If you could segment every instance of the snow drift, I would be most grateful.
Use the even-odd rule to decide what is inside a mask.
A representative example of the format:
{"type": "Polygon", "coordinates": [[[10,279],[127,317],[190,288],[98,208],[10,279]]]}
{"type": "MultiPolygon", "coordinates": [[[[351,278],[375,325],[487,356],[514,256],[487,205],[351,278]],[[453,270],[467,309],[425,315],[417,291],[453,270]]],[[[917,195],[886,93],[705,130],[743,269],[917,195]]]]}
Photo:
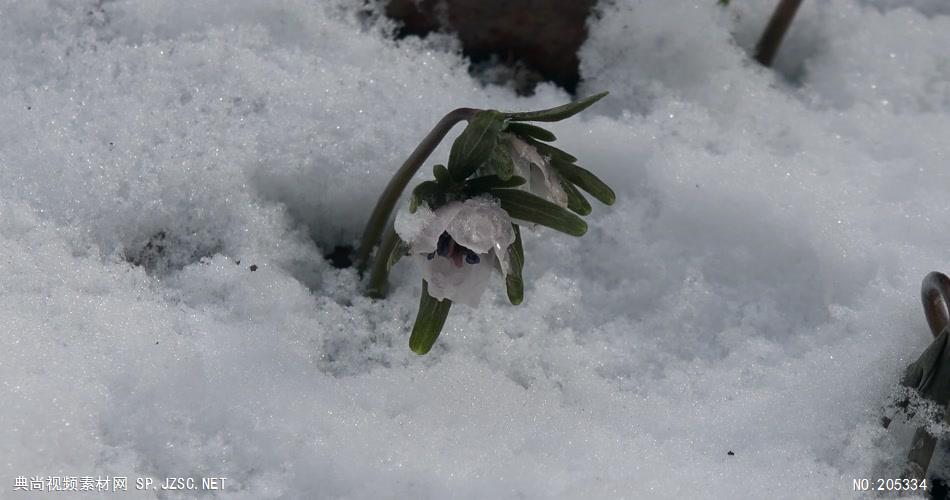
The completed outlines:
{"type": "MultiPolygon", "coordinates": [[[[492,286],[478,309],[455,307],[432,354],[418,358],[406,346],[421,283],[408,259],[394,270],[390,300],[364,299],[353,270],[331,268],[322,257],[336,245],[352,244],[389,175],[440,116],[456,106],[538,110],[570,100],[564,91],[545,84],[530,99],[472,79],[449,38],[391,40],[392,27],[373,6],[349,1],[4,1],[0,9],[0,396],[0,492],[15,499],[30,495],[12,491],[15,476],[228,477],[219,498],[610,498],[627,497],[838,498],[851,494],[852,478],[894,476],[909,443],[910,427],[882,430],[876,421],[904,366],[926,346],[929,336],[918,301],[919,280],[930,270],[948,270],[950,171],[950,12],[938,2],[847,0],[804,3],[773,72],[753,64],[747,54],[774,1],[742,1],[724,10],[711,0],[680,2],[619,0],[602,3],[581,53],[582,95],[609,89],[611,96],[580,117],[551,126],[563,144],[618,192],[614,208],[595,207],[587,237],[574,240],[543,229],[525,233],[526,303],[511,308],[501,286],[492,286]]],[[[186,498],[173,492],[136,491],[129,498],[186,498]]]]}

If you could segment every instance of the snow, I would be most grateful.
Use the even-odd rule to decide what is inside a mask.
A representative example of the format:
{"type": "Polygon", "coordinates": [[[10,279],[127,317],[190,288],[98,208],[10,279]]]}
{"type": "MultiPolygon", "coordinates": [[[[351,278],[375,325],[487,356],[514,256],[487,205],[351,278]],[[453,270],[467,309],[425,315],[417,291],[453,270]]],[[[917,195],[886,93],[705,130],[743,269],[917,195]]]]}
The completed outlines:
{"type": "MultiPolygon", "coordinates": [[[[526,111],[562,104],[570,96],[549,84],[528,99],[472,79],[451,38],[393,41],[376,5],[347,1],[37,1],[0,3],[0,402],[0,497],[44,498],[12,490],[16,476],[227,477],[216,498],[838,498],[851,495],[852,478],[896,477],[914,429],[897,423],[885,432],[877,421],[903,370],[930,342],[918,297],[919,279],[946,266],[950,143],[950,10],[936,0],[843,0],[805,2],[772,71],[758,67],[747,56],[775,1],[747,0],[722,9],[713,1],[604,1],[581,53],[582,95],[610,89],[611,96],[576,118],[550,126],[564,148],[616,189],[618,202],[610,208],[595,204],[588,234],[576,239],[548,230],[525,231],[525,303],[510,307],[498,276],[477,309],[455,307],[433,352],[420,358],[406,347],[422,284],[409,258],[394,269],[389,300],[363,298],[353,269],[335,270],[321,257],[338,245],[353,244],[387,178],[442,115],[459,105],[526,111]]],[[[191,498],[190,494],[133,490],[127,498],[191,498]]],[[[428,162],[445,161],[448,142],[428,162]]]]}

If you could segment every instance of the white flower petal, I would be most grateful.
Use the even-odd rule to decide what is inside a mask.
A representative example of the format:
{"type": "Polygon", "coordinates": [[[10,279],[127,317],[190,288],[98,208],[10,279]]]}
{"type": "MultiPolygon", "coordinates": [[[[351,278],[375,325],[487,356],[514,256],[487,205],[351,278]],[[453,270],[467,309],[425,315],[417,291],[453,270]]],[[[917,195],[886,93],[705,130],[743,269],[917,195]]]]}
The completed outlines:
{"type": "Polygon", "coordinates": [[[531,169],[531,176],[528,185],[528,191],[565,209],[568,204],[568,198],[566,193],[560,183],[560,174],[555,171],[549,164],[546,163],[542,166],[533,165],[531,169]]]}
{"type": "Polygon", "coordinates": [[[537,151],[535,147],[515,136],[511,136],[509,144],[510,144],[513,154],[512,156],[516,163],[541,165],[546,163],[546,161],[537,151]]]}
{"type": "Polygon", "coordinates": [[[460,267],[456,267],[451,259],[438,256],[430,260],[425,255],[419,255],[416,259],[420,262],[424,278],[428,285],[428,291],[431,296],[439,300],[446,299],[473,307],[477,307],[481,297],[489,282],[492,269],[492,262],[484,255],[478,264],[464,264],[460,267]]]}
{"type": "Polygon", "coordinates": [[[568,197],[561,184],[561,176],[551,165],[548,159],[539,154],[536,148],[525,141],[515,137],[510,140],[512,155],[516,168],[516,174],[527,179],[527,185],[523,188],[533,194],[560,206],[566,208],[568,203],[568,197]]]}

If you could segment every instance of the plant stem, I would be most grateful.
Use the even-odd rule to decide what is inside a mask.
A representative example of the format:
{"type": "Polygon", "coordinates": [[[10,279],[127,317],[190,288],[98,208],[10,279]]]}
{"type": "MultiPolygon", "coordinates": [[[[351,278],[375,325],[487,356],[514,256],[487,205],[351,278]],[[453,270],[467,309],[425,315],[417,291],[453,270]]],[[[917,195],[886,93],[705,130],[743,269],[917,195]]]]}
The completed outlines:
{"type": "Polygon", "coordinates": [[[755,59],[764,66],[770,67],[784,36],[794,17],[802,1],[803,0],[780,0],[756,46],[755,53],[755,59]]]}
{"type": "MultiPolygon", "coordinates": [[[[454,125],[461,121],[470,119],[478,110],[470,108],[458,108],[445,115],[419,144],[394,175],[379,198],[375,207],[365,227],[361,240],[356,261],[358,271],[362,275],[369,265],[369,258],[372,250],[379,241],[388,223],[394,208],[406,186],[419,168],[454,125]]],[[[382,283],[386,282],[385,261],[383,265],[382,283]]]]}
{"type": "Polygon", "coordinates": [[[389,269],[389,256],[396,245],[397,241],[397,237],[393,225],[389,224],[383,235],[381,244],[372,268],[368,285],[367,286],[367,295],[372,298],[384,298],[387,293],[387,281],[389,269]]]}

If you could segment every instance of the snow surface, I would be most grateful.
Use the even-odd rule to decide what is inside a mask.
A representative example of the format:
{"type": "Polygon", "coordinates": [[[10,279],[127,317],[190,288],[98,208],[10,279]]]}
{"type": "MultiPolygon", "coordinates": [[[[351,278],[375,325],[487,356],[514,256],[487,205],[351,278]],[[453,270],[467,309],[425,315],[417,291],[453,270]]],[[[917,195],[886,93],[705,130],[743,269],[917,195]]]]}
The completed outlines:
{"type": "MultiPolygon", "coordinates": [[[[552,126],[562,144],[618,191],[615,207],[595,206],[587,236],[576,239],[545,230],[525,234],[526,303],[511,307],[497,278],[477,310],[456,306],[434,351],[419,358],[406,346],[422,283],[408,259],[395,268],[388,301],[361,297],[354,271],[333,269],[321,257],[336,245],[353,243],[387,177],[442,114],[459,105],[530,111],[569,100],[564,91],[546,84],[530,99],[472,79],[451,38],[391,41],[392,24],[358,1],[4,0],[0,13],[0,497],[31,498],[12,490],[15,476],[228,477],[219,498],[838,498],[851,496],[852,478],[896,476],[913,428],[881,429],[876,421],[901,372],[929,343],[918,295],[919,280],[930,270],[946,270],[950,235],[950,9],[940,0],[819,0],[804,2],[773,72],[751,63],[748,54],[775,0],[742,0],[723,10],[713,1],[605,1],[581,52],[582,93],[611,90],[611,96],[578,118],[552,126]]],[[[149,491],[129,493],[122,498],[190,498],[149,491]]],[[[446,159],[448,145],[438,148],[430,163],[446,159]]]]}

